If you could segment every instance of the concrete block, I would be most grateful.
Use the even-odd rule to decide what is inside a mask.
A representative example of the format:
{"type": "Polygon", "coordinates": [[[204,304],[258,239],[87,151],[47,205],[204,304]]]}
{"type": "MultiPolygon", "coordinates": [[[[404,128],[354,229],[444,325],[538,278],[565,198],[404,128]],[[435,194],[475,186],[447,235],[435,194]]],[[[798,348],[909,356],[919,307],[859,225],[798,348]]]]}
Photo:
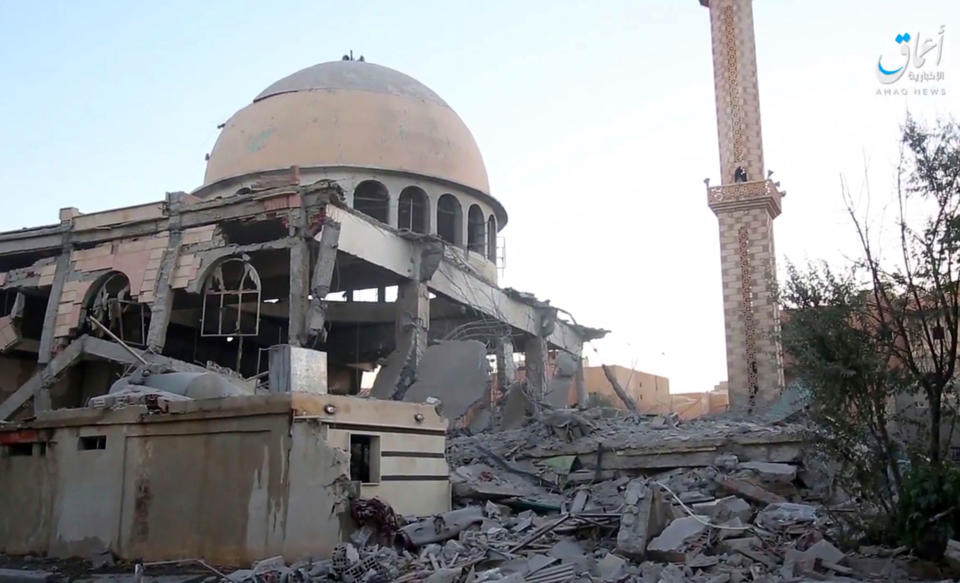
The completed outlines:
{"type": "MultiPolygon", "coordinates": [[[[651,559],[673,562],[682,562],[685,557],[685,551],[688,544],[706,530],[707,526],[692,516],[689,516],[673,520],[662,533],[651,541],[646,550],[651,559]]],[[[706,516],[700,518],[706,521],[706,516]]]]}
{"type": "Polygon", "coordinates": [[[131,253],[143,251],[147,248],[145,240],[124,240],[126,241],[121,241],[117,247],[117,253],[131,253]]]}
{"type": "Polygon", "coordinates": [[[296,347],[286,344],[269,347],[269,384],[271,392],[303,392],[319,394],[327,394],[327,366],[326,353],[306,348],[296,347]]]}
{"type": "Polygon", "coordinates": [[[106,243],[87,249],[74,250],[71,259],[75,261],[91,259],[94,258],[108,256],[113,254],[113,245],[110,243],[106,243]]]}
{"type": "Polygon", "coordinates": [[[737,518],[744,522],[749,522],[752,516],[753,511],[751,505],[742,499],[735,496],[730,496],[710,502],[700,503],[692,505],[693,510],[699,513],[710,516],[712,521],[717,522],[722,522],[733,518],[737,518]]]}
{"type": "Polygon", "coordinates": [[[762,482],[769,483],[791,483],[796,479],[797,471],[797,467],[789,464],[776,463],[757,461],[742,462],[738,465],[738,469],[751,470],[762,482]]]}
{"type": "Polygon", "coordinates": [[[667,522],[669,509],[662,499],[658,490],[650,488],[643,479],[634,479],[627,486],[624,498],[625,506],[621,518],[620,528],[617,535],[616,549],[618,553],[638,561],[644,559],[647,545],[651,538],[660,534],[667,522]]]}
{"type": "Polygon", "coordinates": [[[210,226],[196,227],[185,230],[182,236],[181,242],[185,245],[209,241],[212,239],[215,231],[215,225],[208,225],[210,226]]]}
{"type": "Polygon", "coordinates": [[[597,571],[599,576],[605,581],[617,581],[623,576],[623,572],[627,562],[622,558],[612,553],[608,553],[604,558],[597,562],[597,571]]]}
{"type": "Polygon", "coordinates": [[[786,501],[782,496],[768,491],[760,487],[743,480],[736,479],[723,476],[717,476],[714,481],[722,488],[730,492],[757,503],[764,504],[771,504],[782,503],[786,501]]]}
{"type": "Polygon", "coordinates": [[[145,241],[145,248],[151,250],[151,252],[159,250],[161,252],[167,248],[169,244],[169,236],[165,235],[150,238],[145,241]]]}
{"type": "Polygon", "coordinates": [[[80,260],[74,262],[76,271],[88,272],[109,269],[113,268],[114,262],[114,255],[106,255],[108,256],[103,256],[80,260]]]}

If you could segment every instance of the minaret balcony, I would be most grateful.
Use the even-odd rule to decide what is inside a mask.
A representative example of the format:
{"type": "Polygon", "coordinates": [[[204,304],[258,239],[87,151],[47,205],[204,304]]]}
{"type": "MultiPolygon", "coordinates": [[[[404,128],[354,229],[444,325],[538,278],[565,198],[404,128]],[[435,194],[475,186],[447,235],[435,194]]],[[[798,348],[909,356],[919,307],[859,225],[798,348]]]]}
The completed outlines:
{"type": "Polygon", "coordinates": [[[770,213],[771,217],[777,217],[781,212],[781,200],[783,195],[778,188],[778,184],[769,179],[752,181],[738,182],[716,186],[707,186],[708,205],[717,215],[721,212],[754,208],[766,208],[770,213]]]}

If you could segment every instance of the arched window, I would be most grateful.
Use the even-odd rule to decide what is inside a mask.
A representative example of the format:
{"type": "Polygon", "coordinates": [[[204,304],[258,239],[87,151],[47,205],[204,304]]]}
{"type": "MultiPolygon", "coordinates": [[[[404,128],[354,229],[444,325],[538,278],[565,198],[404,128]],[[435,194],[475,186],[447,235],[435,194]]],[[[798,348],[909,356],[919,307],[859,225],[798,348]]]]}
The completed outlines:
{"type": "Polygon", "coordinates": [[[458,245],[462,245],[462,213],[461,206],[457,198],[450,194],[444,194],[438,199],[437,206],[437,233],[440,238],[448,242],[458,245]]]}
{"type": "Polygon", "coordinates": [[[497,224],[496,217],[491,214],[487,222],[487,249],[486,251],[488,260],[495,263],[497,259],[497,224]]]}
{"type": "Polygon", "coordinates": [[[261,283],[258,272],[245,258],[229,258],[217,264],[211,271],[204,282],[201,336],[256,336],[259,332],[259,315],[261,299],[261,283]]]}
{"type": "Polygon", "coordinates": [[[354,192],[354,209],[384,223],[388,223],[389,209],[389,194],[387,188],[380,182],[373,180],[367,180],[358,184],[354,192]]]}
{"type": "MultiPolygon", "coordinates": [[[[102,278],[101,283],[95,287],[86,306],[86,316],[95,319],[102,324],[113,334],[121,340],[129,344],[145,346],[149,320],[149,312],[144,305],[132,298],[129,280],[125,274],[118,272],[112,272],[102,278]]],[[[98,326],[91,322],[85,327],[92,335],[100,337],[110,337],[98,326]]]]}
{"type": "Polygon", "coordinates": [[[468,250],[484,255],[485,242],[485,222],[483,212],[478,205],[474,204],[469,207],[468,216],[468,250]]]}
{"type": "Polygon", "coordinates": [[[415,186],[411,186],[403,189],[400,194],[398,205],[398,228],[402,230],[407,230],[418,233],[426,233],[427,221],[427,197],[425,192],[421,189],[415,186]]]}

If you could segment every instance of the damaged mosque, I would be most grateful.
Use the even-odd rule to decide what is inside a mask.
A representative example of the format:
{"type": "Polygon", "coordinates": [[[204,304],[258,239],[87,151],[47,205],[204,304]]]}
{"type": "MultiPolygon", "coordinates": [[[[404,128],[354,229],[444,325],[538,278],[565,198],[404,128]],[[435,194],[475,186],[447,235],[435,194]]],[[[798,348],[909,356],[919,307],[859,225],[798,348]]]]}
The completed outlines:
{"type": "Polygon", "coordinates": [[[482,156],[467,126],[438,95],[411,77],[377,64],[346,59],[308,67],[270,85],[226,122],[208,159],[203,184],[191,192],[169,192],[162,201],[91,213],[61,208],[59,223],[0,234],[0,553],[72,556],[107,550],[121,558],[160,559],[200,556],[220,564],[236,564],[279,553],[292,558],[331,549],[342,539],[350,499],[379,497],[404,514],[432,514],[450,509],[448,469],[444,454],[448,424],[493,420],[499,414],[490,403],[514,380],[515,352],[523,354],[526,393],[549,399],[548,369],[567,367],[574,399],[583,398],[582,344],[606,333],[565,319],[549,302],[498,285],[498,233],[508,221],[505,207],[491,194],[482,156]],[[380,366],[372,389],[362,391],[361,376],[380,366]]]}

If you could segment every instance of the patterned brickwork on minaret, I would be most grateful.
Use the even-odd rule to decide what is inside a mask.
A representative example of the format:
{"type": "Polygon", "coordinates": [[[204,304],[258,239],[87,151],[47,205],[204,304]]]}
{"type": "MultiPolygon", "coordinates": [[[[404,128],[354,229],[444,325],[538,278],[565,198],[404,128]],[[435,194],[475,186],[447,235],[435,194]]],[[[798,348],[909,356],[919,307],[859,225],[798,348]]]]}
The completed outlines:
{"type": "Polygon", "coordinates": [[[722,281],[728,380],[731,409],[751,413],[761,410],[779,397],[783,384],[782,356],[779,340],[779,311],[775,293],[776,279],[773,221],[780,213],[781,195],[776,185],[765,176],[762,142],[756,57],[751,0],[700,0],[708,5],[710,15],[721,176],[721,186],[708,187],[708,203],[719,219],[722,281]]]}

